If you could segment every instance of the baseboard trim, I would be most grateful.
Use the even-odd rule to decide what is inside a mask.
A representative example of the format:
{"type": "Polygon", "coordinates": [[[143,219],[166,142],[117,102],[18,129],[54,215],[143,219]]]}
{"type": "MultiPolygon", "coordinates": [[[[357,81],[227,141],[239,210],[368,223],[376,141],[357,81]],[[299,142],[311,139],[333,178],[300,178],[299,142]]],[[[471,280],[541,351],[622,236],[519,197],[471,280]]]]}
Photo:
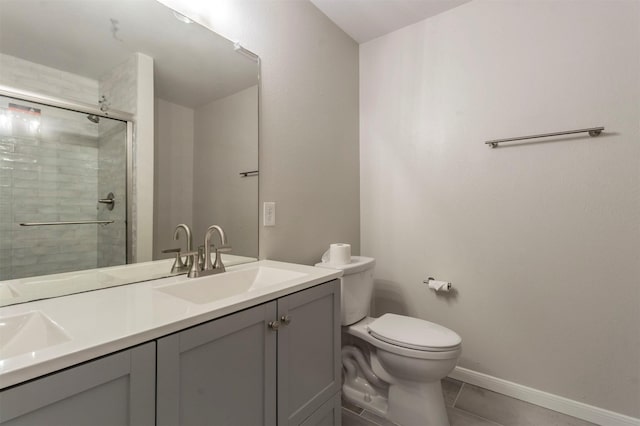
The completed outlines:
{"type": "Polygon", "coordinates": [[[607,410],[522,385],[461,367],[456,367],[449,377],[527,402],[578,418],[600,425],[613,426],[640,426],[640,419],[607,410]]]}

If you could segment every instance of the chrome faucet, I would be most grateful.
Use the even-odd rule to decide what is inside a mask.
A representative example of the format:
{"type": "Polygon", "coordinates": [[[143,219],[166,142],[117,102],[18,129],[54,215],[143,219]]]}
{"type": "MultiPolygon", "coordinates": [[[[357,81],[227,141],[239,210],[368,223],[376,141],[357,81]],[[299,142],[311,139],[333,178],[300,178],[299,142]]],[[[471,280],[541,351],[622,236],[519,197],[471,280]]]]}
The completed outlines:
{"type": "MultiPolygon", "coordinates": [[[[186,235],[187,243],[186,252],[190,252],[193,251],[192,234],[191,230],[189,226],[185,224],[180,224],[175,227],[174,233],[173,237],[175,241],[179,239],[179,232],[181,228],[186,235]]],[[[186,268],[187,270],[191,267],[193,259],[189,256],[187,256],[186,268]]]]}
{"type": "Polygon", "coordinates": [[[203,248],[204,252],[204,260],[201,264],[199,261],[200,256],[198,251],[191,251],[185,254],[190,260],[190,269],[188,275],[191,278],[203,276],[225,272],[225,268],[222,259],[221,253],[230,251],[231,247],[228,245],[226,236],[222,228],[217,225],[212,225],[206,231],[203,248]],[[211,257],[211,238],[214,232],[220,236],[220,246],[213,246],[215,252],[215,260],[212,264],[211,257]]]}
{"type": "Polygon", "coordinates": [[[220,252],[228,251],[232,248],[228,244],[225,233],[221,227],[217,225],[212,225],[206,231],[204,243],[204,256],[205,260],[203,268],[204,272],[208,271],[212,274],[223,272],[225,271],[220,252]],[[215,260],[213,265],[211,261],[211,237],[214,232],[218,233],[220,237],[220,246],[214,246],[215,252],[215,260]]]}

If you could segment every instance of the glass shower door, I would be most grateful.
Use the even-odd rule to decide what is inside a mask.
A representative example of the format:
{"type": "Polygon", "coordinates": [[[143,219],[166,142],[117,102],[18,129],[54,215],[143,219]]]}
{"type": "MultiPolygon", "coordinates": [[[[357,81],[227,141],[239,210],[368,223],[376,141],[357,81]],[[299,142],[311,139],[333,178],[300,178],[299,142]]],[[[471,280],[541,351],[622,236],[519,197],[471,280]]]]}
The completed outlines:
{"type": "Polygon", "coordinates": [[[125,264],[127,244],[126,207],[127,171],[127,122],[0,96],[0,281],[35,276],[125,264]]]}

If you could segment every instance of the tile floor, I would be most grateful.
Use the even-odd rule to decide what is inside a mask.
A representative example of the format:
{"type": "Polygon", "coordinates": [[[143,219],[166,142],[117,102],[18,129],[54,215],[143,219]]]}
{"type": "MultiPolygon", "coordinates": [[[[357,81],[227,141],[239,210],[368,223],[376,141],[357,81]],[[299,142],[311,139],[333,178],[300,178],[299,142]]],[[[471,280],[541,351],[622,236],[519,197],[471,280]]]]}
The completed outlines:
{"type": "MultiPolygon", "coordinates": [[[[442,381],[443,393],[451,426],[593,426],[594,424],[541,407],[472,385],[448,378],[442,381]]],[[[372,413],[355,406],[343,401],[342,420],[343,426],[395,426],[395,424],[372,413]]]]}

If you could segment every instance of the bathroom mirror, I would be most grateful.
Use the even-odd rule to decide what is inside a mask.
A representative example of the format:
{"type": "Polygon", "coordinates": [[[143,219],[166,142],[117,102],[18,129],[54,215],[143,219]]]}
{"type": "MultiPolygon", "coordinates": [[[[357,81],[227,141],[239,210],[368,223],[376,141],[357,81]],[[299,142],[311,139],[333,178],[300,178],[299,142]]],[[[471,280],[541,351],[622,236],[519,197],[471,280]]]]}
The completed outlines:
{"type": "Polygon", "coordinates": [[[0,139],[0,306],[171,275],[171,254],[162,250],[179,247],[186,252],[184,233],[174,241],[174,227],[182,222],[192,226],[194,250],[201,244],[207,227],[213,224],[222,226],[232,247],[231,264],[257,260],[258,253],[258,107],[259,59],[252,53],[153,0],[0,0],[0,85],[70,102],[68,108],[57,108],[12,97],[0,100],[0,125],[6,125],[0,139]],[[153,235],[141,240],[134,230],[127,245],[108,244],[108,256],[99,247],[89,248],[87,241],[126,233],[108,224],[65,224],[65,211],[74,218],[101,222],[107,207],[136,211],[136,178],[146,172],[126,165],[127,136],[131,145],[129,157],[136,155],[136,137],[142,125],[153,130],[154,171],[153,176],[153,235]],[[126,121],[75,111],[75,104],[132,114],[128,135],[126,121]],[[36,223],[37,215],[16,217],[20,206],[27,206],[35,212],[49,212],[58,226],[23,227],[19,223],[36,223]],[[143,243],[153,248],[144,264],[127,265],[127,251],[143,243]],[[140,111],[136,111],[136,97],[152,97],[153,119],[143,123],[140,111]],[[152,95],[120,83],[129,80],[154,80],[152,95]],[[97,145],[117,134],[121,141],[115,150],[97,148],[82,138],[88,135],[97,145]],[[55,135],[52,144],[66,153],[41,147],[46,135],[55,135]],[[28,156],[19,145],[24,140],[32,141],[34,156],[28,156]],[[31,284],[26,300],[16,284],[21,280],[31,284]],[[152,74],[145,75],[140,65],[142,58],[152,65],[152,74]],[[45,198],[66,208],[61,210],[39,204],[45,198]],[[90,260],[79,262],[79,254],[64,254],[72,246],[90,260]],[[94,268],[113,267],[108,280],[94,268]],[[48,270],[43,265],[55,258],[63,262],[48,270]],[[102,174],[103,164],[116,165],[121,168],[102,174]],[[70,153],[71,145],[84,147],[84,153],[70,153]],[[26,192],[18,180],[31,178],[26,192]],[[126,176],[131,190],[124,190],[126,176]],[[91,200],[80,202],[81,195],[91,200]],[[34,188],[35,181],[45,184],[34,188]],[[46,238],[57,243],[44,243],[46,238]]]}

